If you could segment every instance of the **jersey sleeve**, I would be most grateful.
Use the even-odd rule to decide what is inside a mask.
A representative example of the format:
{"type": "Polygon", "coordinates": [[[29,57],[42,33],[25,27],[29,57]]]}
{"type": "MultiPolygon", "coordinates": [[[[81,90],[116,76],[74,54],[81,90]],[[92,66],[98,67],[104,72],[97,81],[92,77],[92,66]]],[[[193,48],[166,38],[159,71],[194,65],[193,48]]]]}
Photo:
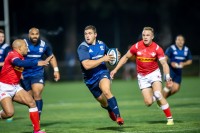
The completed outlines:
{"type": "Polygon", "coordinates": [[[16,65],[14,66],[24,67],[28,67],[37,66],[37,61],[21,60],[20,58],[13,58],[12,60],[12,64],[16,65]]]}
{"type": "Polygon", "coordinates": [[[135,55],[137,51],[136,45],[138,44],[133,44],[130,49],[130,53],[133,55],[135,55]]]}
{"type": "Polygon", "coordinates": [[[172,48],[170,47],[168,47],[165,52],[165,55],[169,58],[171,58],[172,52],[172,48]]]}
{"type": "Polygon", "coordinates": [[[163,50],[159,45],[158,48],[156,51],[158,59],[161,60],[165,58],[165,55],[163,50]]]}
{"type": "Polygon", "coordinates": [[[83,45],[82,45],[80,46],[79,46],[77,50],[78,56],[79,61],[82,62],[84,60],[90,59],[89,51],[87,47],[83,45]]]}
{"type": "Polygon", "coordinates": [[[12,50],[10,46],[9,46],[5,48],[4,59],[8,54],[11,50],[12,50]]]}
{"type": "Polygon", "coordinates": [[[46,48],[45,55],[48,56],[52,55],[53,54],[52,50],[48,44],[47,43],[46,48]]]}
{"type": "Polygon", "coordinates": [[[188,54],[186,58],[188,60],[192,60],[192,55],[190,50],[188,48],[188,54]]]}

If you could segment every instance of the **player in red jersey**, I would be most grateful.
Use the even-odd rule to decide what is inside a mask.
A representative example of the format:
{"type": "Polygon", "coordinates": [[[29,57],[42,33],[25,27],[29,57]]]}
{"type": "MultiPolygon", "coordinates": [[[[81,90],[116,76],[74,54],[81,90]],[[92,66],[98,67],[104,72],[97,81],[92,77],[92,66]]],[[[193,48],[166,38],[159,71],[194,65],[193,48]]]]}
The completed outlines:
{"type": "Polygon", "coordinates": [[[136,57],[137,71],[138,83],[144,99],[144,101],[147,106],[151,106],[155,100],[161,108],[165,114],[167,118],[167,125],[172,125],[174,124],[169,105],[167,101],[163,96],[161,90],[162,92],[162,78],[160,70],[157,61],[159,60],[163,68],[163,71],[165,75],[166,83],[167,86],[171,87],[173,83],[170,76],[169,71],[169,67],[165,58],[165,56],[163,50],[159,45],[154,42],[153,41],[154,36],[154,32],[153,28],[149,27],[144,27],[143,31],[142,32],[142,40],[133,45],[132,46],[128,51],[120,60],[118,64],[111,73],[111,78],[114,78],[114,76],[121,67],[126,63],[128,59],[134,56],[136,57]]]}
{"type": "Polygon", "coordinates": [[[27,46],[24,40],[18,39],[12,43],[13,50],[9,52],[4,62],[4,65],[1,72],[0,77],[0,101],[2,108],[0,112],[0,118],[4,119],[12,117],[14,114],[14,108],[12,102],[12,100],[17,102],[28,106],[29,110],[30,118],[32,122],[34,133],[44,133],[46,132],[40,130],[40,126],[38,108],[37,110],[36,104],[31,95],[28,94],[19,84],[22,73],[24,67],[39,66],[44,66],[48,65],[52,57],[51,56],[49,57],[44,61],[32,62],[24,60],[23,54],[24,55],[26,55],[28,50],[27,46]]]}

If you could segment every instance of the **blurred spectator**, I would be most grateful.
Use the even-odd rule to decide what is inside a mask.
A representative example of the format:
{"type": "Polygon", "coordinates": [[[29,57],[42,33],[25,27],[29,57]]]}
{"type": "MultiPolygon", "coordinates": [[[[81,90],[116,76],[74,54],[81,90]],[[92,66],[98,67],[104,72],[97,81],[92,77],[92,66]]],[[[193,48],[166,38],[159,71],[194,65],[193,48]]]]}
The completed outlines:
{"type": "Polygon", "coordinates": [[[75,54],[70,47],[67,47],[65,51],[65,58],[66,64],[67,70],[66,68],[67,74],[67,79],[70,79],[68,80],[74,79],[74,73],[76,62],[76,55],[75,54]]]}

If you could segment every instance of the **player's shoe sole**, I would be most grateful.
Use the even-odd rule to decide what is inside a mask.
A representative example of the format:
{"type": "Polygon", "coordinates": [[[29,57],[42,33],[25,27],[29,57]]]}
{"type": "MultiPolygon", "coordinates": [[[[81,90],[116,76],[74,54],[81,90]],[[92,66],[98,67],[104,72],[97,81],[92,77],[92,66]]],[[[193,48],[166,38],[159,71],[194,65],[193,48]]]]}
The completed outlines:
{"type": "Polygon", "coordinates": [[[108,111],[109,115],[110,118],[114,121],[116,121],[116,117],[114,113],[115,112],[110,111],[112,112],[108,111]]]}
{"type": "Polygon", "coordinates": [[[173,119],[168,119],[167,122],[166,126],[167,125],[170,125],[168,126],[173,125],[174,125],[174,123],[173,119]]]}
{"type": "Polygon", "coordinates": [[[117,117],[117,121],[116,119],[117,124],[121,126],[122,125],[124,124],[124,120],[120,117],[117,117]]]}
{"type": "Polygon", "coordinates": [[[13,121],[13,117],[6,119],[6,122],[12,122],[13,121]]]}

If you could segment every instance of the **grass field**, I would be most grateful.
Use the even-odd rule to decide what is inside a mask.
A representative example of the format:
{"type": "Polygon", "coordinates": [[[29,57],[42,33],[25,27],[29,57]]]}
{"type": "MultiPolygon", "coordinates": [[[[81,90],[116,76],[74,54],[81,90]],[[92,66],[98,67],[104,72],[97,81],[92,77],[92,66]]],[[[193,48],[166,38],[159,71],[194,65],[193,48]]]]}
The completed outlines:
{"type": "MultiPolygon", "coordinates": [[[[200,78],[196,77],[184,77],[183,80],[181,91],[168,99],[175,122],[175,126],[166,126],[166,120],[163,112],[154,104],[150,107],[145,106],[136,80],[130,81],[114,80],[112,86],[112,90],[118,101],[118,104],[120,108],[121,114],[125,121],[124,125],[120,127],[114,122],[110,120],[106,111],[99,106],[82,81],[78,82],[47,83],[43,93],[44,105],[41,123],[41,127],[46,129],[47,133],[113,133],[117,132],[126,133],[160,133],[158,132],[167,133],[200,133],[200,88],[198,83],[200,83],[200,78]]],[[[0,119],[0,133],[31,133],[32,129],[31,123],[29,119],[28,108],[25,106],[15,103],[15,112],[14,121],[9,123],[0,119]]]]}

